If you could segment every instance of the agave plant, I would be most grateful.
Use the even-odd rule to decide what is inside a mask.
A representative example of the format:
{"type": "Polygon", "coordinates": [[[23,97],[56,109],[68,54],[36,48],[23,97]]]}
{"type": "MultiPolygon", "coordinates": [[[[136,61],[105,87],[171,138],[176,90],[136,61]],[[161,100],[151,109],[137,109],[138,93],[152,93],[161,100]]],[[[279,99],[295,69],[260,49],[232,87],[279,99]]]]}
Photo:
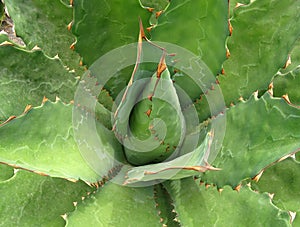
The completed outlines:
{"type": "Polygon", "coordinates": [[[300,226],[300,197],[299,190],[300,108],[300,75],[300,0],[225,1],[115,0],[111,1],[81,0],[68,1],[32,0],[4,0],[0,5],[0,22],[5,24],[7,13],[13,21],[16,34],[23,42],[2,31],[0,35],[0,190],[1,196],[0,225],[7,226],[190,226],[300,226]]]}

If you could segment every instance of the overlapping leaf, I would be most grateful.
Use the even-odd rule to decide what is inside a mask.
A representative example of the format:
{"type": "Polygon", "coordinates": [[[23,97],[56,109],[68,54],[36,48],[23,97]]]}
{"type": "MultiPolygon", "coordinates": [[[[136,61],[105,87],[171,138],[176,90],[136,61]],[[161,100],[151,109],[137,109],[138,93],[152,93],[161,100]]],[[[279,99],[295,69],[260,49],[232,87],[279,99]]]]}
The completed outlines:
{"type": "Polygon", "coordinates": [[[124,187],[108,182],[103,187],[98,189],[97,193],[87,198],[78,204],[74,212],[68,215],[67,220],[67,226],[82,226],[88,224],[94,226],[140,226],[141,224],[144,226],[161,226],[160,220],[155,208],[155,204],[153,192],[153,187],[136,188],[124,187]]]}
{"type": "Polygon", "coordinates": [[[93,191],[93,188],[91,188],[82,182],[74,183],[66,180],[42,176],[22,170],[20,170],[12,177],[6,181],[0,182],[1,205],[0,208],[0,226],[63,226],[65,222],[61,216],[67,212],[70,212],[74,210],[73,202],[80,201],[82,196],[86,196],[88,192],[93,191]]]}
{"type": "Polygon", "coordinates": [[[53,57],[57,55],[61,58],[63,63],[71,69],[76,69],[76,74],[80,76],[82,72],[79,66],[79,56],[74,52],[69,50],[71,45],[75,40],[73,35],[67,28],[68,24],[72,22],[72,8],[67,6],[58,0],[53,1],[51,0],[42,1],[36,0],[25,1],[20,0],[14,1],[10,0],[6,0],[5,3],[9,13],[15,24],[15,28],[17,35],[21,37],[25,42],[28,48],[31,49],[36,45],[40,47],[46,55],[53,57]]]}
{"type": "Polygon", "coordinates": [[[276,72],[285,65],[289,53],[300,36],[300,15],[299,13],[300,1],[292,1],[294,0],[284,1],[277,0],[275,1],[255,1],[246,6],[237,8],[231,21],[233,29],[232,35],[228,40],[227,45],[230,52],[230,58],[224,64],[225,75],[218,77],[226,103],[235,102],[241,96],[247,99],[255,90],[266,90],[276,72]]]}
{"type": "Polygon", "coordinates": [[[271,167],[266,169],[263,174],[258,183],[252,182],[253,188],[261,192],[268,192],[274,195],[273,200],[275,205],[284,210],[296,212],[298,217],[300,214],[300,193],[298,189],[300,182],[299,183],[300,177],[300,163],[291,158],[287,159],[271,167]]]}
{"type": "MultiPolygon", "coordinates": [[[[47,102],[41,106],[30,111],[28,113],[9,122],[0,127],[1,142],[0,149],[0,161],[6,163],[14,165],[34,171],[41,172],[51,176],[75,179],[82,179],[89,182],[95,182],[101,179],[89,166],[82,157],[74,136],[72,121],[72,105],[66,105],[59,101],[55,103],[47,102]]],[[[100,125],[99,130],[104,130],[108,136],[111,132],[101,126],[100,125]]],[[[111,146],[107,142],[106,146],[111,146]]]]}
{"type": "Polygon", "coordinates": [[[296,151],[300,148],[300,109],[288,104],[284,99],[274,98],[267,92],[259,99],[254,95],[247,101],[241,102],[227,110],[226,132],[222,147],[213,163],[217,167],[223,169],[220,171],[208,172],[204,174],[204,179],[221,187],[228,184],[234,187],[242,180],[246,178],[253,177],[270,164],[276,161],[286,155],[296,151]]]}
{"type": "Polygon", "coordinates": [[[178,214],[177,218],[182,226],[234,226],[238,223],[241,226],[263,226],[267,225],[274,226],[290,226],[288,213],[280,210],[272,204],[268,195],[255,193],[249,187],[245,186],[238,192],[233,190],[227,186],[219,193],[214,186],[206,189],[204,185],[199,186],[199,181],[195,181],[190,178],[180,180],[166,182],[165,185],[173,200],[175,208],[178,214]]]}
{"type": "MultiPolygon", "coordinates": [[[[27,105],[37,106],[41,104],[44,96],[54,101],[56,96],[59,96],[63,101],[70,102],[74,97],[74,92],[76,87],[77,81],[73,73],[67,72],[59,59],[52,59],[45,56],[42,51],[38,50],[29,51],[12,44],[7,43],[7,44],[0,45],[0,53],[1,63],[0,74],[1,78],[0,85],[0,120],[5,120],[12,115],[20,115],[24,110],[27,105]]],[[[3,35],[0,35],[0,40],[7,41],[7,36],[3,35]]]]}

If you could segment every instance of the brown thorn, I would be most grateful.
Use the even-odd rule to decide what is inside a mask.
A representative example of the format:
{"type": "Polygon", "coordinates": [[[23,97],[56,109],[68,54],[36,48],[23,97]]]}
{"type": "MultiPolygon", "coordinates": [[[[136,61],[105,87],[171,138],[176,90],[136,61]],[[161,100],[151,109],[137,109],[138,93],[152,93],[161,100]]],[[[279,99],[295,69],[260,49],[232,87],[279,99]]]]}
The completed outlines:
{"type": "Polygon", "coordinates": [[[148,100],[152,101],[153,94],[149,95],[148,94],[148,98],[147,96],[148,100]]]}
{"type": "Polygon", "coordinates": [[[291,57],[289,53],[288,58],[283,68],[284,69],[286,69],[292,62],[291,61],[291,57]]]}
{"type": "Polygon", "coordinates": [[[224,68],[222,68],[221,73],[223,75],[225,75],[225,71],[224,68]]]}
{"type": "Polygon", "coordinates": [[[75,43],[73,43],[70,45],[70,49],[73,50],[75,49],[75,43]]]}
{"type": "Polygon", "coordinates": [[[24,108],[26,109],[23,111],[23,115],[24,114],[28,113],[31,108],[32,110],[32,105],[28,105],[24,108]]]}
{"type": "Polygon", "coordinates": [[[242,185],[241,184],[237,185],[234,189],[235,190],[238,192],[240,191],[242,185]]]}
{"type": "Polygon", "coordinates": [[[157,19],[163,12],[163,10],[162,10],[160,11],[159,11],[155,13],[157,19]]]}
{"type": "Polygon", "coordinates": [[[151,111],[153,110],[149,109],[144,113],[149,117],[150,117],[151,111]]]}
{"type": "Polygon", "coordinates": [[[253,181],[258,182],[262,175],[264,171],[265,170],[261,170],[257,175],[252,178],[253,181]]]}
{"type": "Polygon", "coordinates": [[[268,91],[271,96],[273,96],[273,91],[274,85],[273,87],[273,82],[271,82],[268,87],[268,91]]]}
{"type": "Polygon", "coordinates": [[[72,21],[67,25],[67,29],[70,31],[72,29],[73,21],[72,21]]]}
{"type": "Polygon", "coordinates": [[[165,56],[165,52],[162,56],[158,65],[157,72],[157,78],[161,78],[160,77],[164,70],[166,70],[167,66],[166,67],[165,56]]]}
{"type": "Polygon", "coordinates": [[[291,104],[291,101],[289,99],[288,94],[284,94],[286,95],[282,95],[282,98],[289,104],[291,104]]]}
{"type": "Polygon", "coordinates": [[[226,58],[229,58],[230,56],[230,52],[227,46],[226,49],[226,58]]]}
{"type": "Polygon", "coordinates": [[[7,120],[0,124],[0,126],[2,126],[14,119],[17,117],[15,116],[10,116],[7,120]]]}
{"type": "Polygon", "coordinates": [[[153,12],[154,10],[154,8],[149,7],[146,9],[150,12],[153,12]]]}
{"type": "Polygon", "coordinates": [[[235,8],[237,8],[241,6],[245,6],[245,4],[241,3],[237,2],[239,3],[236,3],[235,8]]]}
{"type": "Polygon", "coordinates": [[[48,100],[48,98],[44,96],[42,102],[42,104],[46,103],[48,100]]]}
{"type": "Polygon", "coordinates": [[[229,36],[231,36],[233,31],[233,28],[231,24],[230,19],[228,19],[228,26],[229,32],[229,36]]]}

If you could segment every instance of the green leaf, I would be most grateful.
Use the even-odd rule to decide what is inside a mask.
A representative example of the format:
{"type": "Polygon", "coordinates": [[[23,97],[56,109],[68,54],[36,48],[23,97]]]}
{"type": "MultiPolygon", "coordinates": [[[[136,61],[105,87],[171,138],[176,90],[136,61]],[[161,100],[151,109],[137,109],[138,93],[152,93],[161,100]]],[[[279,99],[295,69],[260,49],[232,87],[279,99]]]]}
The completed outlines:
{"type": "Polygon", "coordinates": [[[43,50],[46,55],[53,57],[58,54],[63,63],[72,69],[78,70],[77,75],[82,75],[82,69],[79,69],[79,56],[74,52],[70,50],[70,46],[75,40],[71,32],[67,28],[68,24],[72,21],[72,8],[67,6],[58,0],[46,0],[42,1],[38,0],[30,0],[26,1],[20,0],[4,0],[9,13],[14,22],[17,35],[22,38],[30,49],[37,45],[43,50]]]}
{"type": "Polygon", "coordinates": [[[55,103],[47,102],[41,106],[31,110],[26,114],[15,119],[1,126],[0,131],[1,142],[0,147],[0,162],[8,163],[20,167],[50,175],[51,176],[75,179],[81,179],[90,182],[97,182],[100,178],[88,165],[81,155],[77,144],[73,134],[72,115],[72,104],[66,105],[59,101],[55,103]]]}
{"type": "Polygon", "coordinates": [[[289,158],[276,164],[266,169],[263,173],[260,179],[257,183],[252,182],[253,188],[261,192],[268,192],[274,194],[273,201],[276,206],[284,210],[296,212],[300,215],[300,194],[299,190],[300,180],[300,163],[291,158],[289,158]]]}
{"type": "Polygon", "coordinates": [[[103,187],[99,188],[96,194],[93,194],[78,204],[74,212],[68,215],[67,220],[67,226],[83,226],[88,223],[91,226],[140,226],[141,224],[144,226],[161,226],[158,215],[155,208],[155,202],[153,196],[153,187],[137,188],[126,187],[108,182],[103,187]]]}
{"type": "Polygon", "coordinates": [[[132,183],[144,181],[144,182],[151,181],[159,179],[179,179],[195,175],[199,172],[204,172],[207,170],[218,170],[213,168],[212,168],[205,163],[205,156],[209,154],[210,150],[211,143],[212,137],[208,132],[204,141],[194,150],[184,155],[178,157],[170,161],[161,162],[161,163],[145,165],[131,168],[127,171],[125,184],[132,183]]]}
{"type": "MultiPolygon", "coordinates": [[[[270,164],[276,161],[282,157],[295,151],[300,148],[300,109],[290,105],[284,100],[280,98],[274,98],[267,92],[259,100],[255,94],[247,101],[240,102],[236,106],[229,108],[226,112],[226,132],[222,147],[212,165],[222,169],[221,171],[211,171],[204,173],[203,179],[209,183],[213,183],[220,187],[228,184],[234,187],[238,185],[240,181],[246,178],[253,177],[270,164]]],[[[222,114],[215,119],[224,117],[222,114]]]]}
{"type": "Polygon", "coordinates": [[[300,1],[288,0],[286,1],[277,0],[273,1],[254,1],[249,5],[237,9],[234,16],[231,21],[233,28],[233,32],[227,43],[230,53],[230,57],[223,65],[226,75],[218,77],[226,103],[236,102],[240,96],[247,98],[256,90],[266,90],[273,77],[279,69],[283,67],[287,59],[288,54],[294,46],[300,35],[300,15],[299,13],[300,1]]]}
{"type": "Polygon", "coordinates": [[[137,42],[139,29],[139,16],[143,20],[145,25],[145,19],[150,17],[150,12],[142,8],[138,0],[130,0],[126,1],[120,0],[111,1],[97,0],[79,0],[74,2],[74,24],[71,31],[76,35],[77,39],[75,49],[83,58],[83,63],[89,66],[102,55],[113,49],[129,43],[137,42]]]}
{"type": "Polygon", "coordinates": [[[7,180],[13,176],[14,174],[14,168],[7,165],[1,164],[0,162],[0,182],[3,181],[7,180]]]}
{"type": "Polygon", "coordinates": [[[249,187],[245,186],[242,187],[239,192],[233,190],[228,186],[223,188],[222,192],[218,192],[216,188],[214,187],[205,188],[205,185],[200,186],[199,181],[195,181],[191,178],[188,178],[180,180],[174,181],[169,181],[164,184],[171,196],[174,202],[175,209],[178,214],[177,218],[182,226],[264,226],[268,225],[273,226],[290,226],[288,213],[280,210],[273,205],[267,193],[263,194],[259,194],[252,191],[249,187]]]}
{"type": "Polygon", "coordinates": [[[169,227],[178,227],[181,225],[173,219],[177,218],[176,217],[176,214],[174,209],[173,202],[170,196],[162,184],[158,184],[154,186],[154,197],[155,199],[158,212],[158,213],[161,218],[160,222],[163,224],[164,224],[169,227]]]}
{"type": "Polygon", "coordinates": [[[170,42],[180,46],[189,50],[197,55],[199,55],[211,70],[214,76],[221,71],[221,65],[226,58],[225,41],[228,35],[228,21],[227,23],[228,2],[223,0],[215,1],[185,1],[175,0],[170,2],[170,5],[167,9],[158,19],[158,24],[151,32],[151,39],[154,41],[170,42]]]}
{"type": "Polygon", "coordinates": [[[86,196],[88,193],[94,190],[82,182],[74,183],[66,180],[42,176],[22,170],[19,170],[13,177],[6,181],[2,182],[0,180],[0,192],[1,196],[0,209],[0,226],[63,226],[65,222],[61,216],[66,213],[74,210],[73,202],[80,200],[82,196],[86,196]]]}
{"type": "MultiPolygon", "coordinates": [[[[0,84],[0,120],[5,120],[12,115],[20,115],[24,110],[27,105],[37,106],[41,104],[44,96],[54,101],[56,96],[59,96],[63,101],[70,102],[74,97],[75,86],[77,83],[77,79],[75,79],[74,74],[65,70],[60,60],[58,59],[51,59],[44,55],[43,52],[38,50],[32,51],[25,50],[13,44],[9,44],[0,45],[0,59],[2,59],[1,64],[0,75],[1,79],[0,84]]],[[[4,35],[0,35],[0,39],[6,40],[8,38],[4,35]]]]}

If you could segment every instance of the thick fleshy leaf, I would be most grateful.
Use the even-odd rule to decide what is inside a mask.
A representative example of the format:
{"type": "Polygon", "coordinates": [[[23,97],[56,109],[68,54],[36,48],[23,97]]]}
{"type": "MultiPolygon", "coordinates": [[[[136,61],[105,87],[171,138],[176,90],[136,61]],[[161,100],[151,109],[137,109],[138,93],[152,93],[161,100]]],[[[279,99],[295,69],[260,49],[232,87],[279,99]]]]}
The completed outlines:
{"type": "Polygon", "coordinates": [[[102,55],[113,49],[126,44],[137,42],[139,27],[139,16],[145,23],[146,19],[150,17],[151,13],[142,8],[138,0],[130,0],[126,1],[120,0],[111,1],[97,0],[79,0],[74,2],[74,24],[71,31],[76,35],[77,39],[75,49],[83,58],[83,63],[89,66],[102,55]]]}
{"type": "MultiPolygon", "coordinates": [[[[37,106],[41,104],[44,96],[54,101],[56,96],[58,96],[64,101],[68,102],[74,99],[74,95],[75,87],[77,83],[77,79],[75,79],[74,73],[71,73],[66,70],[59,59],[52,59],[45,56],[42,51],[28,51],[8,43],[0,46],[0,54],[1,64],[0,75],[1,79],[0,84],[0,120],[5,120],[12,115],[20,115],[24,110],[27,105],[37,106]]],[[[3,39],[7,39],[6,35],[0,35],[3,39]]]]}
{"type": "Polygon", "coordinates": [[[299,189],[300,181],[300,163],[291,158],[289,158],[281,162],[275,164],[275,165],[268,168],[264,171],[260,179],[257,183],[253,182],[252,183],[254,189],[260,192],[268,192],[274,194],[273,201],[275,205],[284,210],[290,211],[297,212],[297,215],[300,215],[300,193],[299,189]]]}
{"type": "MultiPolygon", "coordinates": [[[[154,41],[170,42],[187,49],[199,56],[207,65],[212,71],[213,75],[217,75],[221,70],[221,63],[226,59],[225,41],[228,35],[228,21],[227,23],[228,15],[228,2],[223,0],[217,1],[185,1],[175,0],[170,2],[170,5],[167,9],[158,19],[158,26],[151,31],[151,39],[154,41]]],[[[184,86],[184,82],[181,82],[182,86],[184,86]]]]}
{"type": "Polygon", "coordinates": [[[70,46],[75,40],[71,32],[67,28],[68,24],[72,21],[72,8],[67,6],[58,0],[46,0],[42,1],[38,0],[31,0],[27,1],[19,0],[6,0],[5,3],[9,13],[14,22],[17,35],[23,39],[29,49],[31,49],[36,45],[40,47],[46,55],[53,57],[58,54],[64,64],[72,69],[78,70],[77,75],[81,75],[82,71],[79,67],[79,56],[74,52],[70,50],[70,46]]]}
{"type": "Polygon", "coordinates": [[[233,32],[227,43],[230,53],[230,57],[223,65],[226,75],[218,77],[226,103],[236,102],[240,96],[247,98],[256,90],[266,90],[273,77],[279,69],[283,67],[287,60],[288,54],[292,49],[300,35],[300,16],[299,11],[300,5],[300,1],[289,0],[285,1],[278,0],[274,1],[254,1],[250,4],[246,6],[237,8],[231,22],[233,28],[233,32]]]}
{"type": "Polygon", "coordinates": [[[273,226],[290,226],[290,218],[287,212],[281,211],[272,204],[270,198],[267,194],[259,194],[252,191],[249,187],[245,186],[242,187],[239,192],[232,190],[228,185],[220,192],[214,187],[205,188],[205,185],[199,186],[199,181],[195,181],[190,178],[180,180],[174,181],[169,181],[164,184],[171,196],[174,202],[175,209],[178,214],[177,218],[182,226],[264,226],[268,225],[273,226]]]}
{"type": "Polygon", "coordinates": [[[144,181],[151,181],[159,179],[165,179],[163,180],[172,179],[179,179],[198,174],[200,172],[204,172],[208,170],[217,170],[205,163],[207,161],[206,159],[209,154],[211,145],[212,137],[211,133],[207,133],[206,137],[199,147],[189,153],[176,158],[170,161],[161,162],[161,163],[145,165],[131,168],[127,171],[125,184],[127,184],[144,181]]]}
{"type": "Polygon", "coordinates": [[[8,180],[3,182],[0,181],[0,192],[1,196],[0,209],[0,226],[63,226],[65,222],[61,216],[66,213],[74,210],[73,202],[80,201],[82,196],[86,196],[88,192],[94,191],[92,190],[94,189],[81,182],[74,183],[66,180],[42,176],[22,170],[19,170],[15,175],[8,180]]]}
{"type": "Polygon", "coordinates": [[[157,163],[165,160],[169,157],[176,151],[176,147],[181,145],[184,124],[184,118],[181,112],[181,108],[176,90],[170,77],[170,73],[166,67],[163,72],[159,72],[155,72],[151,78],[144,83],[136,85],[129,85],[124,102],[121,102],[117,112],[115,124],[115,132],[122,140],[125,147],[125,154],[128,161],[135,165],[143,165],[151,163],[157,163]],[[160,73],[160,78],[156,75],[160,73]]]}
{"type": "MultiPolygon", "coordinates": [[[[0,135],[1,139],[0,150],[0,161],[9,164],[50,175],[51,176],[75,179],[81,179],[90,182],[95,182],[101,179],[89,166],[82,157],[74,136],[72,121],[72,114],[73,104],[66,105],[61,102],[52,103],[48,101],[40,107],[35,108],[31,110],[26,114],[10,121],[0,127],[0,135]]],[[[99,124],[99,130],[113,140],[113,134],[109,131],[99,124]]],[[[103,146],[114,151],[114,145],[107,142],[103,146]]],[[[104,161],[99,167],[106,168],[104,161]]]]}
{"type": "MultiPolygon", "coordinates": [[[[286,155],[296,151],[300,148],[300,109],[288,104],[284,99],[278,98],[272,98],[268,92],[259,99],[254,95],[247,101],[240,102],[235,106],[228,109],[226,113],[227,120],[226,123],[226,132],[222,147],[215,160],[212,164],[217,167],[223,169],[220,171],[211,171],[204,173],[203,179],[209,183],[213,183],[220,187],[228,184],[236,187],[242,179],[256,176],[262,169],[286,155]]],[[[220,115],[216,120],[224,116],[220,115]]]]}
{"type": "Polygon", "coordinates": [[[160,222],[163,224],[164,224],[169,227],[178,227],[181,225],[173,219],[177,218],[176,217],[176,214],[174,210],[173,202],[169,194],[166,190],[162,184],[158,184],[154,186],[154,196],[156,203],[156,208],[157,206],[158,213],[161,218],[160,222]]]}
{"type": "Polygon", "coordinates": [[[86,225],[95,226],[140,226],[141,224],[144,226],[161,226],[160,220],[156,210],[153,191],[153,187],[141,188],[134,188],[121,186],[108,182],[102,187],[98,189],[97,193],[90,196],[77,205],[75,211],[67,216],[67,226],[82,226],[86,225]]]}

